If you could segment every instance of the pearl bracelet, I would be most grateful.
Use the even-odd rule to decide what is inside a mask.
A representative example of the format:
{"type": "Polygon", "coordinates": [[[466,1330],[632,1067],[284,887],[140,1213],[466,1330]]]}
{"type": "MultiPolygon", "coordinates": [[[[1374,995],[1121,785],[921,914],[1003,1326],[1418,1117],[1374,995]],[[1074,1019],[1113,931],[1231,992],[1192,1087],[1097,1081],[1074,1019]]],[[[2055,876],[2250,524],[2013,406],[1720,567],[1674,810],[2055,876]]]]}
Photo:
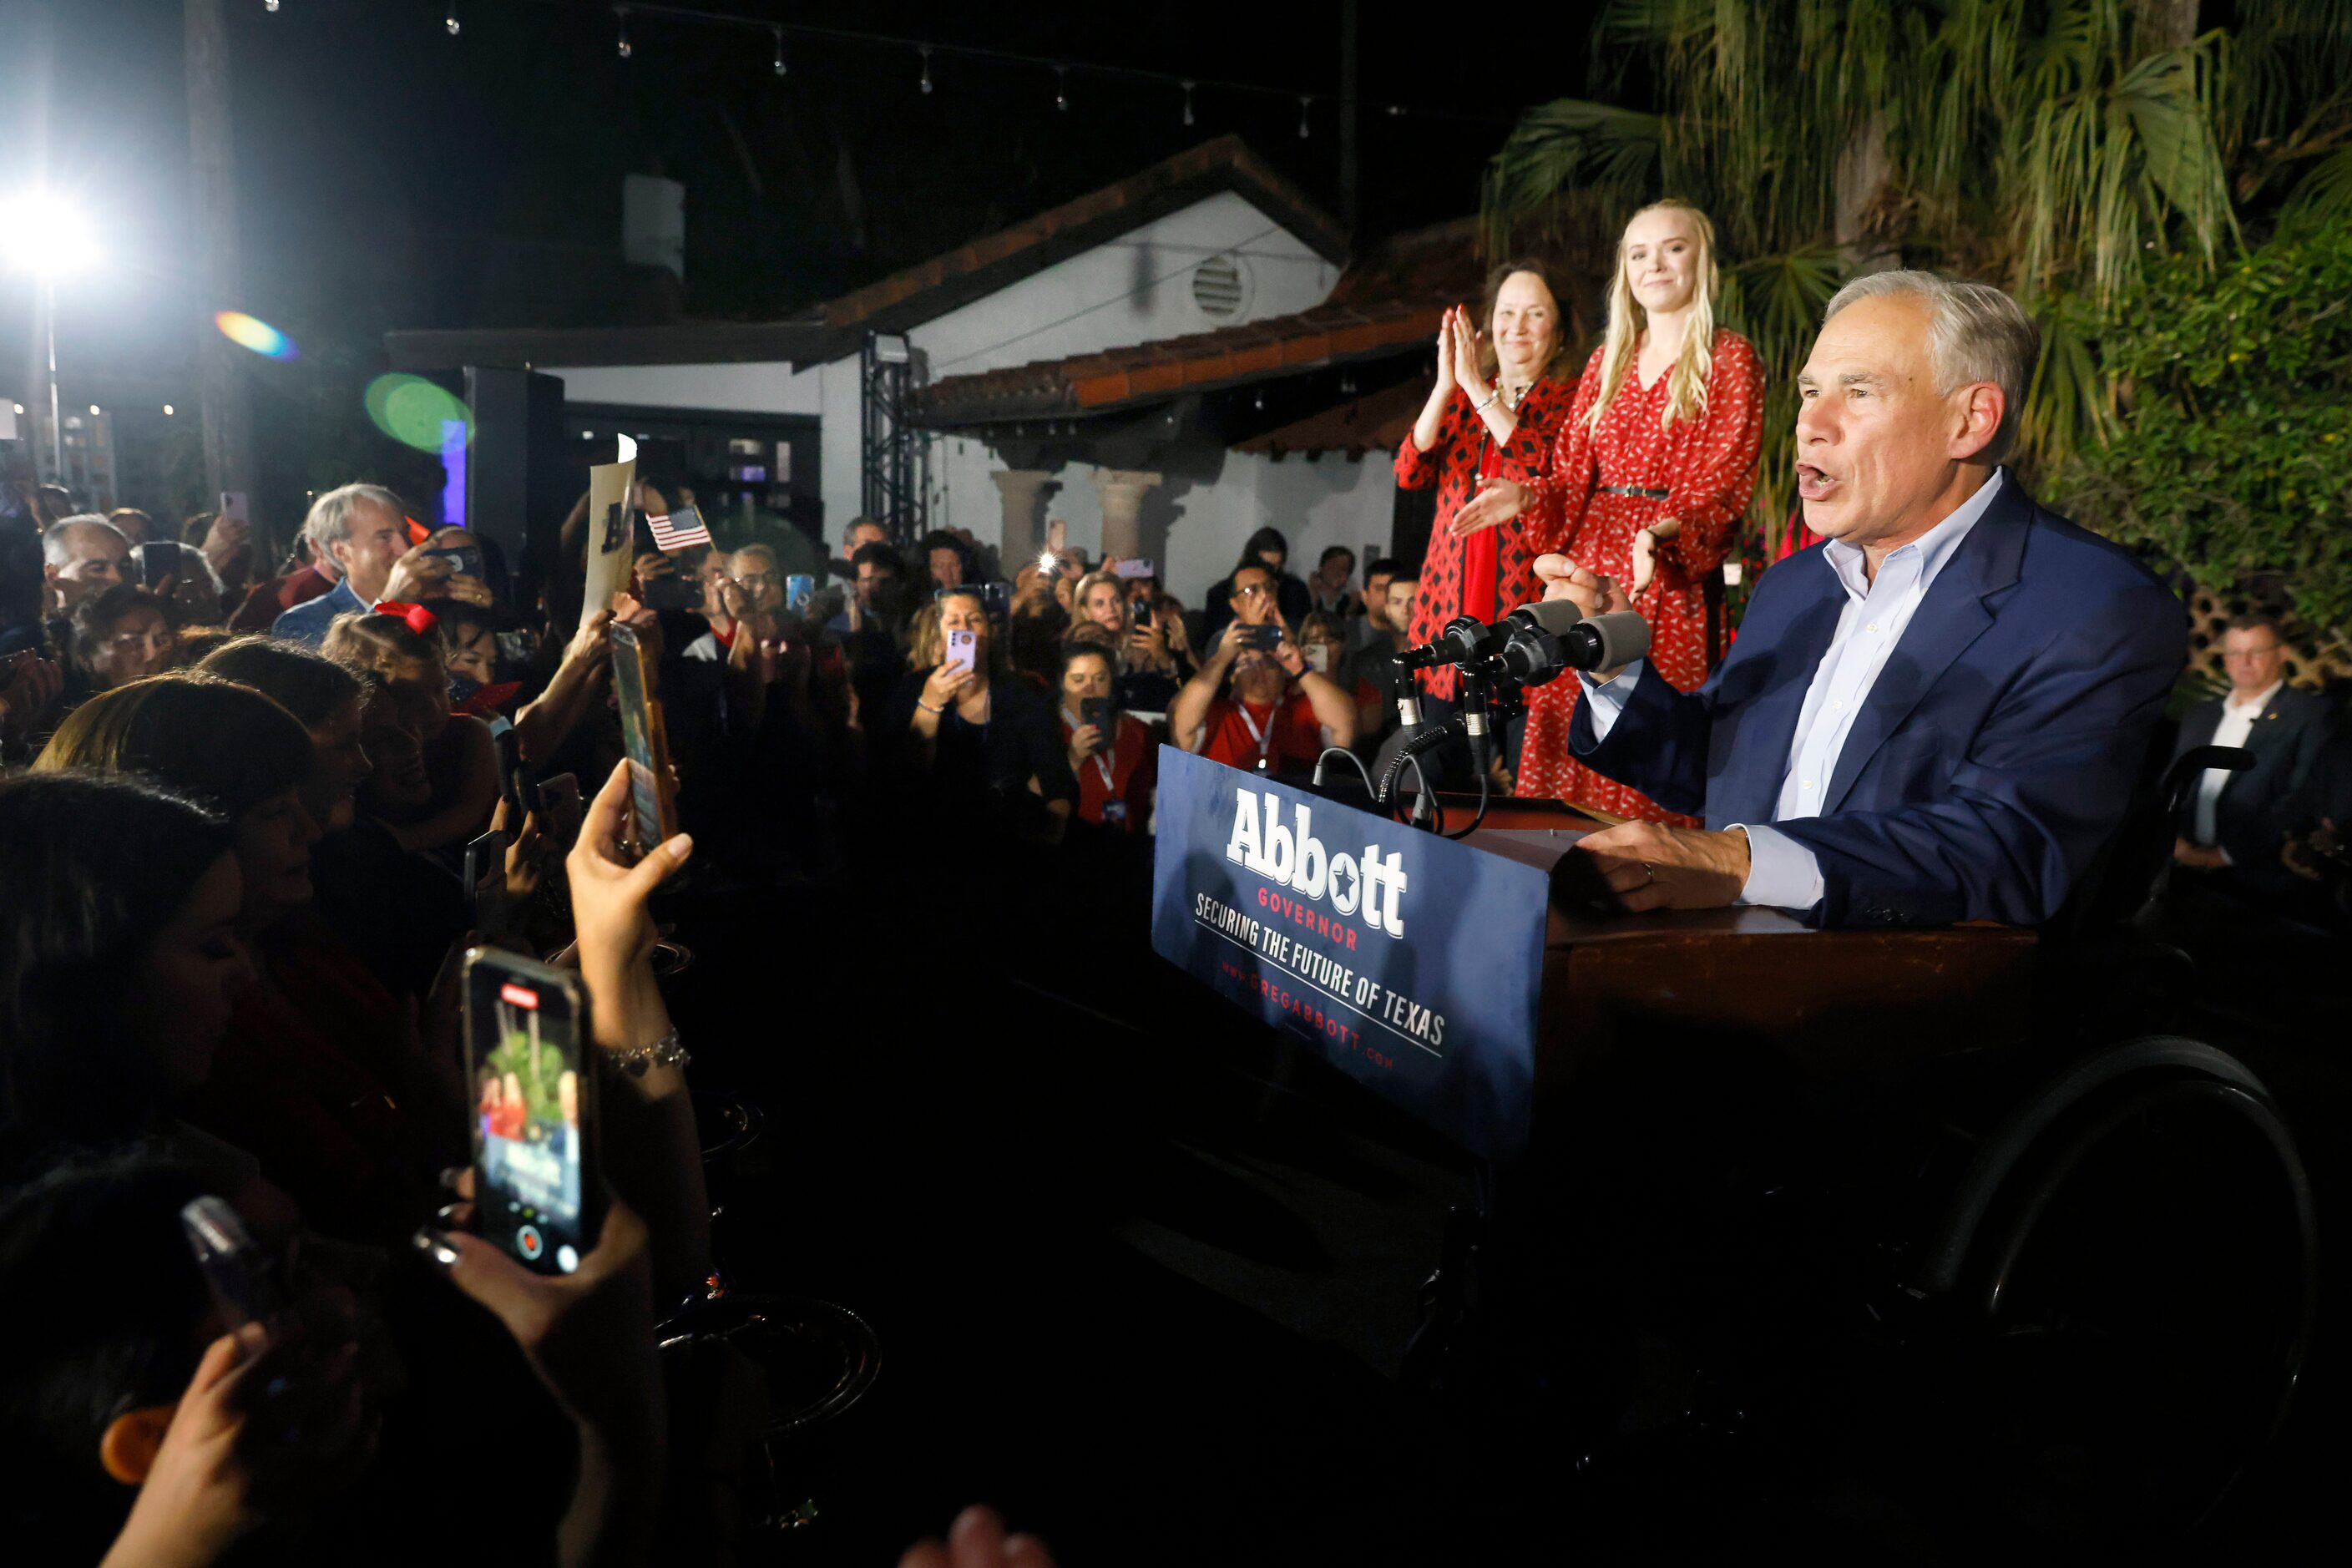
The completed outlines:
{"type": "Polygon", "coordinates": [[[650,1045],[609,1053],[612,1064],[634,1077],[642,1078],[653,1068],[684,1069],[690,1062],[690,1056],[682,1046],[678,1031],[674,1027],[662,1037],[650,1045]]]}

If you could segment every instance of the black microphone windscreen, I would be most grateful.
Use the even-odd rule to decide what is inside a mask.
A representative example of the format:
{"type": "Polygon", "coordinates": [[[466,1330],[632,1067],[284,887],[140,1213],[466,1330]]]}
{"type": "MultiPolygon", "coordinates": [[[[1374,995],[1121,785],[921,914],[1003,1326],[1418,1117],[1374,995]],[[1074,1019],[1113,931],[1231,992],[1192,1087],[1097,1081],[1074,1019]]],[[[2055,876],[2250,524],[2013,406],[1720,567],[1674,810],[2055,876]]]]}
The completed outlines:
{"type": "Polygon", "coordinates": [[[1589,618],[1584,624],[1599,637],[1601,652],[1592,668],[1603,669],[1614,669],[1645,656],[1651,645],[1651,627],[1637,613],[1621,610],[1589,618]]]}
{"type": "Polygon", "coordinates": [[[1512,617],[1532,626],[1544,634],[1558,637],[1583,618],[1580,611],[1572,601],[1562,598],[1546,600],[1524,605],[1512,612],[1512,617]]]}

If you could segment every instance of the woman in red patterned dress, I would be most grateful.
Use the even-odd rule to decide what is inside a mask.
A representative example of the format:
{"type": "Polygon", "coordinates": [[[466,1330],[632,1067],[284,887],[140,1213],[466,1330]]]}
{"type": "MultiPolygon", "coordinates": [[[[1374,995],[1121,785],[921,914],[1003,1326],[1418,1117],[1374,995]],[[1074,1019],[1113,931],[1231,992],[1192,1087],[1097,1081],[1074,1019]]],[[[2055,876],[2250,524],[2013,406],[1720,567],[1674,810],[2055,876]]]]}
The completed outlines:
{"type": "MultiPolygon", "coordinates": [[[[1704,682],[1712,662],[1708,594],[1753,493],[1759,447],[1764,384],[1761,365],[1747,339],[1714,325],[1713,301],[1718,284],[1712,226],[1701,212],[1679,201],[1664,201],[1636,213],[1622,234],[1605,340],[1584,370],[1567,419],[1542,470],[1527,476],[1502,475],[1453,519],[1454,531],[1475,540],[1480,531],[1557,508],[1558,519],[1544,530],[1575,563],[1630,585],[1635,605],[1652,627],[1649,664],[1673,686],[1688,691],[1704,682]]],[[[1528,696],[1558,695],[1530,705],[1517,793],[1559,798],[1631,817],[1686,826],[1697,824],[1583,766],[1568,753],[1568,731],[1580,683],[1566,674],[1528,696]]]]}
{"type": "MultiPolygon", "coordinates": [[[[1401,446],[1395,466],[1401,489],[1438,488],[1435,520],[1407,634],[1410,644],[1427,644],[1449,621],[1465,613],[1486,622],[1542,596],[1531,568],[1537,557],[1559,547],[1555,506],[1540,499],[1523,516],[1465,539],[1448,526],[1482,481],[1504,477],[1533,483],[1541,474],[1569,413],[1572,390],[1553,373],[1564,343],[1565,323],[1549,270],[1539,260],[1517,260],[1496,268],[1488,277],[1477,328],[1465,309],[1448,310],[1440,327],[1435,383],[1418,419],[1401,446]]],[[[1442,667],[1423,676],[1423,700],[1437,718],[1455,697],[1454,671],[1442,667]]]]}

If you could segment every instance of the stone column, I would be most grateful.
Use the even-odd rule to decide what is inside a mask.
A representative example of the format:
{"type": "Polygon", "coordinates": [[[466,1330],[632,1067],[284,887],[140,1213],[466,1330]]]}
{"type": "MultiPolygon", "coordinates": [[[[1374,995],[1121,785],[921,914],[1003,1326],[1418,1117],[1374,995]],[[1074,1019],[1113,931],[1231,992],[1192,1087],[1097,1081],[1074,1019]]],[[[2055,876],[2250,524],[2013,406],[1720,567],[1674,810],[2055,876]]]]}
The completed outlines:
{"type": "Polygon", "coordinates": [[[1009,469],[990,475],[1000,492],[1003,511],[1002,537],[997,556],[1008,576],[1017,570],[1019,563],[1037,554],[1041,534],[1039,517],[1046,487],[1054,483],[1051,474],[1043,470],[1009,469]]]}
{"type": "Polygon", "coordinates": [[[1105,560],[1131,559],[1140,554],[1139,510],[1145,491],[1163,483],[1163,476],[1159,472],[1095,468],[1093,477],[1098,493],[1102,521],[1102,555],[1105,560]]]}

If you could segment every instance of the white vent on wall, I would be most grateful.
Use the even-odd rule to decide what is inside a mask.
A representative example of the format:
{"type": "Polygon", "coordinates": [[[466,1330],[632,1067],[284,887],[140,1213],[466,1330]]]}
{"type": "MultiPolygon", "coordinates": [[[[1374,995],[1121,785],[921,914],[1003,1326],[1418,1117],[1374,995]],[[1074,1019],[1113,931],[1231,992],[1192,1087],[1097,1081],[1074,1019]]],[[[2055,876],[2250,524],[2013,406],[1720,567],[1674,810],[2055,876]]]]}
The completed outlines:
{"type": "Polygon", "coordinates": [[[1196,306],[1206,317],[1222,321],[1239,316],[1247,305],[1250,289],[1250,279],[1240,260],[1225,254],[1206,258],[1192,272],[1192,294],[1196,306]]]}

